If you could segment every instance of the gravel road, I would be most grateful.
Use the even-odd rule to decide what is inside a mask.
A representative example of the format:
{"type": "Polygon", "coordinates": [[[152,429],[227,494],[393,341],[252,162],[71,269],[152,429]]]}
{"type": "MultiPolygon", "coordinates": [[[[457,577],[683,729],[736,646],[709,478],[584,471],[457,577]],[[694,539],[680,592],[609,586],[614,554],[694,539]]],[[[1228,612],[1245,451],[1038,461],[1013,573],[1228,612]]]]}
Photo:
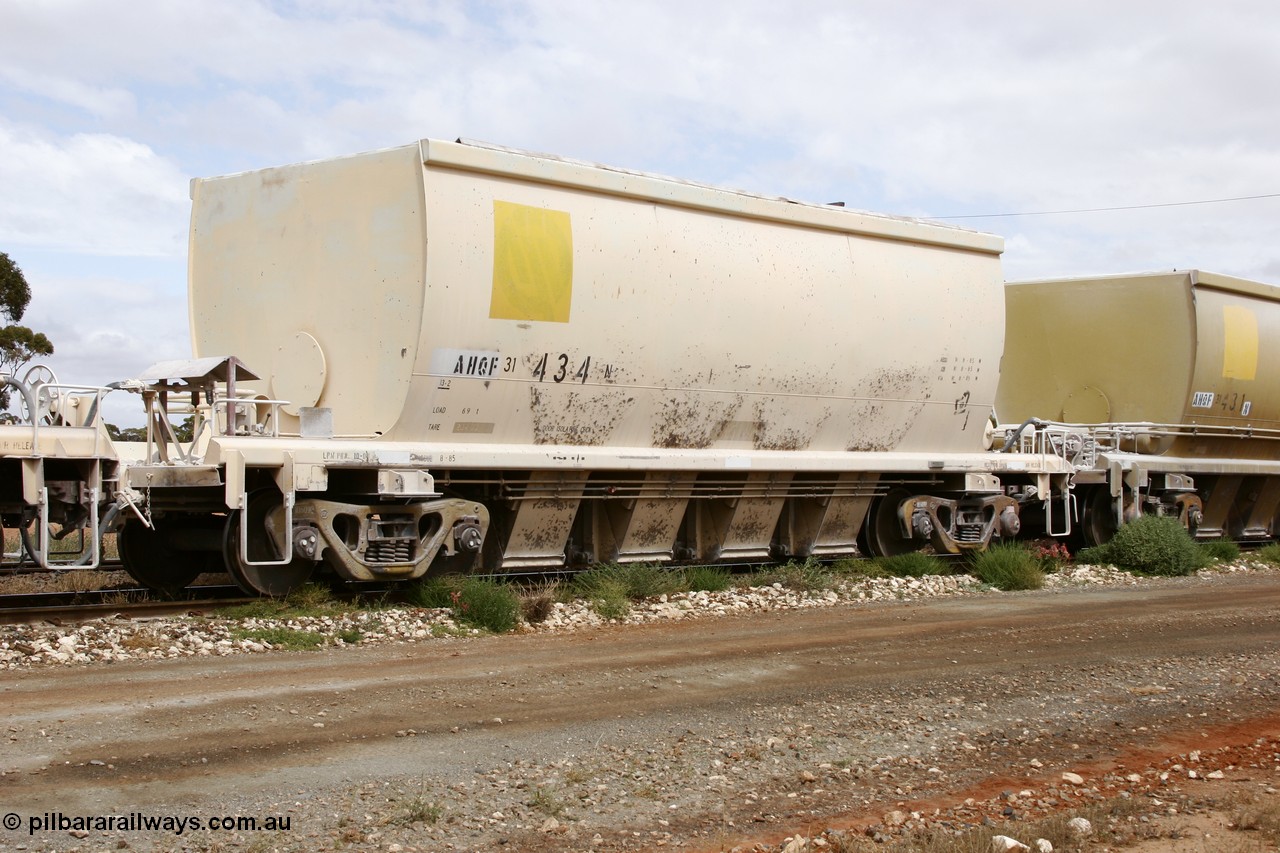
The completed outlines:
{"type": "Polygon", "coordinates": [[[464,637],[324,650],[27,667],[0,673],[8,742],[0,758],[0,811],[18,818],[18,830],[0,829],[0,847],[18,850],[495,850],[810,850],[885,845],[926,825],[958,830],[1003,818],[1029,819],[1121,795],[1147,798],[1153,818],[1201,784],[1233,782],[1274,798],[1280,774],[1280,574],[1240,573],[1127,585],[855,603],[502,636],[464,637]],[[138,829],[136,821],[169,815],[209,820],[227,816],[288,820],[287,830],[138,829]],[[83,819],[110,815],[135,822],[122,829],[83,819]]]}

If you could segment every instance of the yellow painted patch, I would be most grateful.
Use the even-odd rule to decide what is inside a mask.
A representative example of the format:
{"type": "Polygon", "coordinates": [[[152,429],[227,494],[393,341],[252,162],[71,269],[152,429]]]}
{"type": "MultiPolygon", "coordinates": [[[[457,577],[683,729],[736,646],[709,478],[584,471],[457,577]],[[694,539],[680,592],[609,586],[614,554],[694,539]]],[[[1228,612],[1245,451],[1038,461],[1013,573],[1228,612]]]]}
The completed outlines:
{"type": "Polygon", "coordinates": [[[1258,335],[1257,318],[1252,310],[1238,306],[1227,305],[1223,307],[1224,323],[1223,378],[1231,379],[1254,380],[1256,375],[1258,356],[1258,335]]]}
{"type": "Polygon", "coordinates": [[[530,321],[568,322],[570,317],[573,263],[570,214],[566,212],[494,200],[494,261],[490,318],[530,321]]]}

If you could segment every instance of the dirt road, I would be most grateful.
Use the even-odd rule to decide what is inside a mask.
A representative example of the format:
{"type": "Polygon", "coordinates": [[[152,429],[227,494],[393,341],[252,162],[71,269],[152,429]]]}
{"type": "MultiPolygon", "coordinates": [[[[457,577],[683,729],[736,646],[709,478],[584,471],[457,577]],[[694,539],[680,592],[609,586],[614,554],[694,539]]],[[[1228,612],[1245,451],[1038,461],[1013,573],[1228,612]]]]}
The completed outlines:
{"type": "MultiPolygon", "coordinates": [[[[22,849],[222,849],[550,850],[725,849],[836,829],[904,825],[972,799],[973,822],[981,820],[981,802],[1012,789],[1017,812],[1050,811],[1114,792],[1122,776],[1155,772],[1163,759],[1196,753],[1197,762],[1175,770],[1175,784],[1237,770],[1218,749],[1280,742],[1280,578],[1242,575],[1122,588],[990,595],[918,603],[832,608],[599,629],[562,636],[524,635],[433,641],[419,645],[39,669],[7,674],[0,685],[8,742],[0,756],[0,811],[17,817],[18,829],[0,828],[0,846],[22,849]],[[257,818],[259,829],[209,829],[211,818],[257,818]],[[84,819],[111,815],[134,821],[123,827],[84,819]],[[200,819],[200,830],[175,825],[180,817],[200,819]],[[174,815],[167,829],[138,827],[174,815]]],[[[1259,785],[1280,785],[1275,765],[1252,771],[1259,785]]]]}

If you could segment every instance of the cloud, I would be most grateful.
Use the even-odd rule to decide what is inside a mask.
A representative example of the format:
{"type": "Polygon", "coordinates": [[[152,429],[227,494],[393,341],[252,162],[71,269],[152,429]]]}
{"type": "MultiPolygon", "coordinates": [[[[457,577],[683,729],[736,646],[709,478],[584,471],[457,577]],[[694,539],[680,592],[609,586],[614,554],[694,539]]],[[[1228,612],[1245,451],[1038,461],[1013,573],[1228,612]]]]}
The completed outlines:
{"type": "Polygon", "coordinates": [[[184,253],[187,180],[178,168],[144,144],[107,134],[83,133],[60,138],[42,133],[39,129],[0,121],[0,224],[0,243],[12,248],[26,246],[105,255],[160,256],[184,253]]]}
{"type": "MultiPolygon", "coordinates": [[[[774,194],[902,214],[936,216],[1135,205],[1280,192],[1280,112],[1267,109],[1269,81],[1280,79],[1280,22],[1267,2],[1082,2],[1025,8],[992,2],[817,0],[782,5],[771,0],[590,2],[563,0],[491,3],[408,0],[321,0],[314,2],[138,0],[128,4],[59,0],[8,9],[0,41],[0,182],[0,240],[81,252],[178,255],[185,237],[187,179],[401,144],[423,136],[473,138],[774,194]]],[[[1135,212],[957,221],[1009,236],[1005,267],[1013,277],[1193,264],[1258,278],[1280,266],[1280,251],[1268,236],[1280,222],[1280,201],[1135,212]]]]}
{"type": "MultiPolygon", "coordinates": [[[[12,255],[20,262],[34,296],[22,323],[46,334],[55,346],[55,355],[39,360],[52,368],[61,381],[98,386],[135,376],[148,365],[162,360],[190,357],[190,347],[183,282],[185,263],[182,258],[92,258],[69,261],[58,252],[35,251],[12,255]]],[[[142,404],[136,397],[117,392],[104,410],[113,423],[136,426],[142,422],[142,404]]]]}
{"type": "Polygon", "coordinates": [[[0,67],[0,79],[16,91],[40,96],[84,112],[99,119],[125,120],[136,116],[136,99],[132,93],[117,86],[99,86],[91,83],[59,76],[52,76],[18,67],[0,67]]]}

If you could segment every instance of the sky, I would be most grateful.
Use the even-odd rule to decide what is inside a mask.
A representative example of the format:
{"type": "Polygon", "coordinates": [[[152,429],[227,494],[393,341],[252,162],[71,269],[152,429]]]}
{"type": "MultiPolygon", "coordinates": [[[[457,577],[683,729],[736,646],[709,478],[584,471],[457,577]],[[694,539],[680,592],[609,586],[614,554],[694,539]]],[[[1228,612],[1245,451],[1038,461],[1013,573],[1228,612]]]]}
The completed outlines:
{"type": "MultiPolygon", "coordinates": [[[[100,384],[134,376],[156,360],[190,357],[185,287],[189,180],[405,144],[423,138],[466,138],[773,195],[948,222],[1004,236],[1007,280],[1193,267],[1280,285],[1280,10],[1272,1],[1078,0],[1073,3],[911,0],[516,0],[0,0],[0,246],[23,270],[35,294],[22,323],[46,333],[57,349],[49,362],[61,381],[100,384]]],[[[108,407],[109,420],[129,421],[122,409],[108,407]]]]}

